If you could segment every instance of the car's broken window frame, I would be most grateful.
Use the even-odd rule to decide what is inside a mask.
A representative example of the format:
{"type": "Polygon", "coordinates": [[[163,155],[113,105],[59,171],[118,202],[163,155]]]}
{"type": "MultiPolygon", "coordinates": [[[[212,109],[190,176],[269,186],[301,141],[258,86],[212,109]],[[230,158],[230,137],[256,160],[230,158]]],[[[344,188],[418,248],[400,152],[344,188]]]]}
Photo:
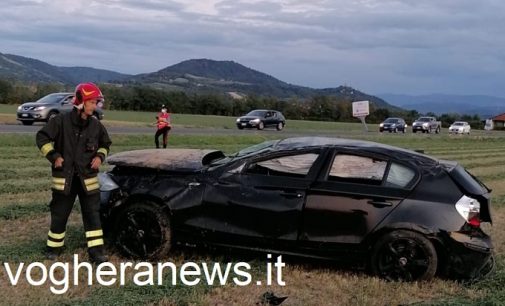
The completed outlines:
{"type": "Polygon", "coordinates": [[[328,162],[325,168],[320,171],[324,171],[319,175],[319,179],[324,181],[365,186],[372,186],[393,189],[412,190],[418,183],[421,175],[418,169],[410,164],[385,154],[349,148],[334,148],[334,150],[328,154],[328,162]],[[342,180],[336,181],[329,180],[331,170],[335,157],[340,154],[352,155],[386,161],[387,163],[380,185],[370,184],[357,182],[347,181],[343,178],[342,180]],[[392,163],[395,163],[408,168],[414,171],[414,176],[404,187],[387,185],[386,183],[392,163]]]}
{"type": "Polygon", "coordinates": [[[267,152],[258,156],[255,156],[249,160],[243,165],[241,173],[243,175],[261,175],[263,174],[248,173],[247,171],[251,165],[261,161],[283,157],[288,156],[301,155],[309,153],[314,153],[319,155],[312,164],[308,172],[304,177],[286,176],[276,176],[282,178],[284,177],[292,179],[305,179],[314,180],[319,172],[322,166],[322,164],[326,155],[324,150],[321,148],[305,148],[303,149],[289,150],[285,151],[273,152],[267,152]]]}

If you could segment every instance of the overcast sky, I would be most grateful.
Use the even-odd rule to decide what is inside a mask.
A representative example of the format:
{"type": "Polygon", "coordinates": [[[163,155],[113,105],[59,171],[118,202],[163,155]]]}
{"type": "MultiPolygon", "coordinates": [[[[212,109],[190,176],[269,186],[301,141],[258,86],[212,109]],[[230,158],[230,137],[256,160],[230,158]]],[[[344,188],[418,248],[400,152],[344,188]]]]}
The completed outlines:
{"type": "Polygon", "coordinates": [[[174,0],[3,0],[0,9],[0,53],[8,53],[35,58],[59,66],[87,66],[132,74],[152,72],[188,59],[203,58],[218,60],[232,60],[290,83],[318,88],[348,85],[371,94],[389,93],[422,94],[436,93],[505,95],[505,0],[408,0],[403,1],[383,0],[194,0],[190,1],[174,0]]]}

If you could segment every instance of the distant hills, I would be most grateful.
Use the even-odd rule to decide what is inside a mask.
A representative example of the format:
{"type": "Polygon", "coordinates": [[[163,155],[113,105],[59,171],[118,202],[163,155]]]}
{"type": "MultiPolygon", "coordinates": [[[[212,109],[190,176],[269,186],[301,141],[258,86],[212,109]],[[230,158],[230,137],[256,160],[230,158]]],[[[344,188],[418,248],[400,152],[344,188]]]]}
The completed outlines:
{"type": "Polygon", "coordinates": [[[235,98],[240,98],[248,95],[269,96],[285,99],[296,97],[302,99],[320,95],[334,96],[352,101],[369,100],[378,108],[387,108],[391,110],[400,110],[398,108],[377,97],[346,86],[341,86],[334,88],[317,89],[290,84],[277,79],[269,75],[244,66],[233,61],[218,61],[207,59],[195,59],[187,60],[154,72],[135,75],[129,75],[107,70],[84,67],[58,67],[39,60],[16,55],[0,53],[0,78],[32,82],[56,82],[64,84],[73,85],[83,81],[104,82],[123,84],[141,84],[169,90],[179,90],[191,93],[218,93],[227,94],[235,98]]]}
{"type": "Polygon", "coordinates": [[[483,118],[491,117],[501,113],[505,112],[505,98],[482,95],[452,95],[442,94],[420,95],[381,94],[377,96],[368,94],[347,86],[340,86],[333,88],[316,89],[287,83],[267,74],[247,67],[233,61],[219,61],[207,59],[190,59],[164,68],[154,72],[130,75],[108,70],[85,67],[63,67],[55,66],[39,60],[16,55],[0,53],[0,78],[30,82],[55,82],[68,85],[73,85],[85,81],[90,81],[99,83],[134,84],[145,85],[168,90],[177,90],[195,94],[212,93],[226,94],[238,99],[248,95],[277,97],[281,99],[296,98],[302,99],[318,96],[334,96],[352,101],[369,100],[378,108],[386,108],[390,110],[414,109],[421,113],[433,112],[438,115],[444,113],[477,114],[483,118]]]}
{"type": "Polygon", "coordinates": [[[123,80],[131,76],[111,71],[85,67],[62,67],[54,66],[39,60],[15,55],[0,53],[0,77],[16,80],[31,82],[54,82],[74,85],[84,80],[91,80],[95,82],[107,82],[113,80],[123,80]]]}
{"type": "Polygon", "coordinates": [[[411,95],[387,94],[380,94],[379,96],[393,104],[406,109],[414,109],[421,113],[433,112],[438,115],[445,113],[472,114],[477,114],[482,118],[489,118],[505,112],[505,98],[483,95],[455,95],[441,94],[421,95],[417,96],[411,95]]]}

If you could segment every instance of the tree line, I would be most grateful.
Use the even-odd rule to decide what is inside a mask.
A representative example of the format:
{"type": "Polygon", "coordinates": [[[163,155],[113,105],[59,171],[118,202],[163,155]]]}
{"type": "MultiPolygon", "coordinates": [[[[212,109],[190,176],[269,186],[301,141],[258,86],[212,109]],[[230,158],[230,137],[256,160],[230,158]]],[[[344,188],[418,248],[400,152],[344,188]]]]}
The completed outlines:
{"type": "MultiPolygon", "coordinates": [[[[213,93],[201,94],[193,94],[180,91],[170,91],[145,85],[133,85],[99,84],[105,97],[104,109],[135,111],[159,111],[161,105],[166,105],[172,113],[233,116],[240,116],[254,109],[273,109],[281,111],[287,119],[300,120],[357,122],[356,118],[352,117],[352,102],[349,98],[332,96],[316,96],[306,99],[294,97],[286,99],[250,95],[241,99],[237,99],[225,94],[213,93]]],[[[71,92],[75,88],[62,84],[49,84],[45,83],[29,84],[0,79],[0,104],[20,104],[30,101],[34,101],[50,93],[59,92],[71,92]]],[[[410,124],[421,115],[436,116],[432,113],[422,114],[414,110],[397,111],[378,107],[371,102],[370,109],[370,114],[365,120],[370,123],[379,123],[389,117],[402,117],[410,124]]],[[[475,128],[482,128],[483,124],[478,115],[443,114],[437,117],[445,128],[457,120],[468,121],[475,128]]]]}

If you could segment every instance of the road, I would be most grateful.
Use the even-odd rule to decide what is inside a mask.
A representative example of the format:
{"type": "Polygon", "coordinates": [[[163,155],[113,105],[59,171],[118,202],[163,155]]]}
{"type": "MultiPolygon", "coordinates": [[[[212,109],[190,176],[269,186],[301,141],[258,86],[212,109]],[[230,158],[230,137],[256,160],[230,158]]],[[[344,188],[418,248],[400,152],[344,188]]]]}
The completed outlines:
{"type": "MultiPolygon", "coordinates": [[[[286,137],[305,136],[336,136],[341,135],[343,131],[337,131],[305,130],[292,130],[290,131],[288,127],[282,131],[278,131],[274,129],[265,129],[261,131],[255,130],[245,130],[216,128],[198,128],[178,127],[176,126],[171,132],[172,134],[183,135],[249,135],[254,134],[261,135],[278,136],[282,138],[286,137]]],[[[42,123],[30,126],[26,126],[18,124],[0,124],[0,133],[22,133],[35,134],[43,125],[42,123]]],[[[144,127],[107,127],[108,134],[154,134],[155,130],[154,128],[144,127]]]]}

